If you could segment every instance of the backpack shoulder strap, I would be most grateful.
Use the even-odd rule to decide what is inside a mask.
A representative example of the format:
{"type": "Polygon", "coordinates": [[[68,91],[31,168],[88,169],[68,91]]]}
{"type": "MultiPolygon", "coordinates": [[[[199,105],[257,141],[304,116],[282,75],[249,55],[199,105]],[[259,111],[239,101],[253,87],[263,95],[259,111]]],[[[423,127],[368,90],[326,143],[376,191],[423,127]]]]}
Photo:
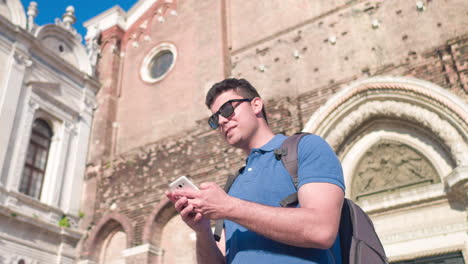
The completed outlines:
{"type": "MultiPolygon", "coordinates": [[[[229,174],[226,182],[224,186],[224,190],[227,194],[228,193],[230,188],[239,174],[243,171],[245,167],[242,167],[237,174],[229,174]]],[[[214,237],[216,241],[220,241],[222,231],[224,224],[224,220],[222,219],[218,219],[220,220],[216,220],[215,225],[214,237]]]]}
{"type": "MultiPolygon", "coordinates": [[[[275,155],[277,159],[281,161],[291,177],[294,185],[297,190],[298,183],[298,147],[299,143],[303,136],[310,134],[302,131],[287,138],[282,144],[280,148],[275,150],[275,155]]],[[[279,204],[283,207],[295,206],[298,200],[297,191],[282,200],[279,204]]]]}

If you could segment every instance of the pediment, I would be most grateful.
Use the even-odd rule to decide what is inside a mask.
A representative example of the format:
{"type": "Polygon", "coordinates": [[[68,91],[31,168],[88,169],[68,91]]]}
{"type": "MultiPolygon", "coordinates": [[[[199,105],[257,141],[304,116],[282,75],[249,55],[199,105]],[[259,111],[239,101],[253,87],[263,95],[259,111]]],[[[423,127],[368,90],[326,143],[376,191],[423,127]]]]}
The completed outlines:
{"type": "Polygon", "coordinates": [[[40,97],[44,100],[58,107],[67,112],[71,113],[75,113],[79,112],[79,103],[75,100],[68,94],[64,90],[64,89],[59,83],[37,82],[29,82],[28,84],[31,88],[34,94],[38,95],[40,97]]]}

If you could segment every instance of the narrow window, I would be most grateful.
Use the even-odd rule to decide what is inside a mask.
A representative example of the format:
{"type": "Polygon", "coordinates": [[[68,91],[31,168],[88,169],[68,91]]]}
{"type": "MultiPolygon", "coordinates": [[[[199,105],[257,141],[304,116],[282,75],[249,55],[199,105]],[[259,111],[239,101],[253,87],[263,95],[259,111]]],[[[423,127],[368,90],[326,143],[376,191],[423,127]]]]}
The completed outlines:
{"type": "Polygon", "coordinates": [[[34,120],[34,122],[27,152],[25,165],[24,167],[19,190],[20,192],[38,199],[40,198],[47,162],[51,140],[53,134],[51,129],[47,122],[41,119],[34,120]]]}

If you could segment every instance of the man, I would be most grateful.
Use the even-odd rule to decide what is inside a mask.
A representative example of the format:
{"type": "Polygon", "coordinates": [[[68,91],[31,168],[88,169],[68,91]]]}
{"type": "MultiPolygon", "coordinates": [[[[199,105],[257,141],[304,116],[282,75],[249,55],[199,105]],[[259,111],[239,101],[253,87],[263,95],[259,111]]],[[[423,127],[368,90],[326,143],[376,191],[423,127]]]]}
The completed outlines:
{"type": "Polygon", "coordinates": [[[283,135],[274,135],[267,122],[263,102],[255,89],[244,79],[227,79],[214,85],[207,94],[206,104],[213,114],[209,120],[210,127],[218,130],[228,144],[241,149],[248,155],[246,167],[236,179],[227,195],[216,183],[201,183],[200,191],[184,189],[166,193],[167,197],[173,201],[184,222],[197,233],[197,258],[199,263],[282,263],[341,263],[339,240],[337,234],[344,195],[344,184],[341,167],[335,154],[324,140],[314,135],[306,135],[299,144],[298,157],[298,196],[299,204],[297,208],[279,208],[279,202],[288,195],[296,191],[291,178],[281,162],[275,158],[273,151],[287,138],[283,135]],[[225,219],[225,245],[217,246],[213,237],[210,220],[225,219]]]}

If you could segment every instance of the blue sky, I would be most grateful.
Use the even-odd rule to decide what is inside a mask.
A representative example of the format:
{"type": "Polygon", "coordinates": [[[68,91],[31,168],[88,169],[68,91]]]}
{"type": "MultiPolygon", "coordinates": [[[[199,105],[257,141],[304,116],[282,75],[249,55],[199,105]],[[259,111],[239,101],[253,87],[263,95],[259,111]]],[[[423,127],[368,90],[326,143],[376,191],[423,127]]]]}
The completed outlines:
{"type": "MultiPolygon", "coordinates": [[[[65,11],[67,6],[72,5],[75,9],[75,15],[77,20],[74,26],[83,37],[86,35],[86,30],[83,26],[83,23],[88,20],[116,5],[118,5],[127,12],[138,0],[123,0],[119,1],[113,0],[74,0],[70,1],[56,0],[34,0],[38,5],[39,13],[35,20],[36,24],[41,25],[54,23],[55,18],[61,18],[65,11]]],[[[31,0],[21,0],[26,12],[28,6],[31,0]]]]}

